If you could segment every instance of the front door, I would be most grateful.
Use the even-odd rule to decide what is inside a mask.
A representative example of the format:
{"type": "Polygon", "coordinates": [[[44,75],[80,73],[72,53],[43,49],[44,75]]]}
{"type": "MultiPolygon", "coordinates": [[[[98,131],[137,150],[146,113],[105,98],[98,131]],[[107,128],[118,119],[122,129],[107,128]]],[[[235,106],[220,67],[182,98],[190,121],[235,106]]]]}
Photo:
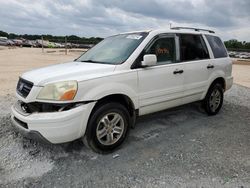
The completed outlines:
{"type": "Polygon", "coordinates": [[[138,77],[139,103],[140,107],[139,114],[142,115],[165,109],[171,107],[176,106],[182,103],[183,91],[183,85],[185,72],[184,69],[184,65],[178,64],[176,60],[177,49],[176,45],[177,39],[175,35],[162,35],[153,40],[149,46],[145,50],[145,54],[155,54],[157,57],[157,64],[154,66],[143,68],[138,68],[138,77]]]}

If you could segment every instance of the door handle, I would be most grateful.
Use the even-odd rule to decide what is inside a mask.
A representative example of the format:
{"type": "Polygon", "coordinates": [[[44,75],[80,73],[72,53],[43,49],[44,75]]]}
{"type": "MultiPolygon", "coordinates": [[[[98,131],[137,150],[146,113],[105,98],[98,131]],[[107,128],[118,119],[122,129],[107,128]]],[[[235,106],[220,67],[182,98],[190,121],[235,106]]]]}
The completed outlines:
{"type": "Polygon", "coordinates": [[[178,69],[174,71],[173,74],[181,74],[185,71],[181,70],[178,70],[178,69]]]}
{"type": "Polygon", "coordinates": [[[207,67],[207,69],[213,69],[214,67],[214,65],[209,64],[207,67]]]}

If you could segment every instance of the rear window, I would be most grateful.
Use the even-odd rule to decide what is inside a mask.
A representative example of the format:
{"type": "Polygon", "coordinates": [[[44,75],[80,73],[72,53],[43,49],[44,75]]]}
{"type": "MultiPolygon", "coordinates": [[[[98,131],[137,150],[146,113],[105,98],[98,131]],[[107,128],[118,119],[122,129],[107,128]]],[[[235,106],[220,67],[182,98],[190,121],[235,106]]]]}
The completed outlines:
{"type": "Polygon", "coordinates": [[[207,59],[209,58],[209,54],[204,41],[201,35],[183,34],[181,34],[180,37],[180,55],[181,61],[189,61],[196,60],[207,59]]]}
{"type": "Polygon", "coordinates": [[[206,36],[206,37],[208,41],[213,52],[215,58],[221,58],[229,56],[227,55],[227,51],[224,46],[220,38],[215,36],[207,35],[206,36]]]}

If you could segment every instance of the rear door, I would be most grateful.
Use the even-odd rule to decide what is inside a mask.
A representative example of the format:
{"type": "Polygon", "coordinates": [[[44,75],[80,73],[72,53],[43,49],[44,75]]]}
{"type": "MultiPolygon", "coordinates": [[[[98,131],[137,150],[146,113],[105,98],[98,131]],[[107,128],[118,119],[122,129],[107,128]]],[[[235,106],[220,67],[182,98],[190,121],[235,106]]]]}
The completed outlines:
{"type": "Polygon", "coordinates": [[[179,35],[180,51],[180,63],[184,65],[185,65],[184,89],[184,94],[183,103],[187,103],[199,100],[202,98],[204,92],[206,92],[207,86],[209,83],[209,79],[208,81],[209,76],[210,66],[213,67],[210,58],[209,53],[202,35],[198,34],[181,34],[179,35]]]}
{"type": "Polygon", "coordinates": [[[205,39],[206,38],[211,49],[212,55],[211,63],[209,63],[213,65],[213,68],[210,68],[209,73],[209,77],[211,81],[214,79],[214,75],[216,75],[216,72],[223,72],[226,79],[231,79],[232,77],[231,72],[232,74],[232,61],[230,57],[229,57],[226,49],[225,46],[219,37],[210,35],[205,35],[205,39]]]}
{"type": "Polygon", "coordinates": [[[140,68],[138,70],[138,83],[139,95],[140,115],[150,113],[168,108],[174,106],[181,104],[183,93],[184,69],[184,65],[178,64],[176,60],[178,55],[177,44],[176,46],[177,39],[176,35],[161,35],[152,41],[145,50],[145,54],[155,54],[157,57],[157,65],[152,67],[140,68]]]}

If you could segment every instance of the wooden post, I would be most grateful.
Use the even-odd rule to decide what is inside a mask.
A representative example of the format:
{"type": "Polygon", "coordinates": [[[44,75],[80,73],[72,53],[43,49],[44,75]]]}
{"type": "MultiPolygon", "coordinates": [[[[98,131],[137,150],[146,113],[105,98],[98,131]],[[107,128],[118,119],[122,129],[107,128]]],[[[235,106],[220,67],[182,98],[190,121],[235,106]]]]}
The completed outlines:
{"type": "Polygon", "coordinates": [[[65,55],[67,55],[67,37],[65,35],[65,55]]]}
{"type": "Polygon", "coordinates": [[[43,35],[42,37],[42,53],[44,53],[44,46],[43,43],[44,45],[43,40],[43,35]]]}

